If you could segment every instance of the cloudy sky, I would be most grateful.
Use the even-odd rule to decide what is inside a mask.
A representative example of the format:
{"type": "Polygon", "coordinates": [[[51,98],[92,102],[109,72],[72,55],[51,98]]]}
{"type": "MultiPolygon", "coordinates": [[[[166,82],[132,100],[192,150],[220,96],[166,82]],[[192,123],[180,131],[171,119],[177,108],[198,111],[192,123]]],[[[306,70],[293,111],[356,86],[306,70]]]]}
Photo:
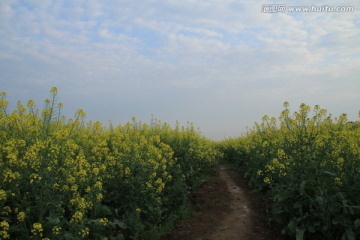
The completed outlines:
{"type": "Polygon", "coordinates": [[[80,107],[87,113],[87,120],[99,120],[106,123],[110,120],[116,124],[124,123],[134,117],[148,123],[152,114],[157,118],[171,124],[178,120],[185,125],[187,121],[193,122],[205,136],[215,139],[238,136],[264,115],[278,116],[282,109],[282,103],[287,100],[295,111],[302,102],[313,106],[318,104],[336,116],[346,112],[350,120],[357,120],[360,107],[360,2],[356,0],[299,1],[239,0],[151,0],[138,1],[122,0],[67,0],[63,1],[21,0],[0,0],[0,91],[5,91],[13,107],[18,99],[24,102],[33,98],[41,109],[43,100],[48,97],[51,86],[59,87],[59,99],[64,105],[64,114],[70,116],[80,107]],[[288,7],[295,6],[353,6],[355,10],[351,12],[290,12],[288,7]],[[286,11],[279,13],[263,13],[263,4],[286,4],[286,11]]]}

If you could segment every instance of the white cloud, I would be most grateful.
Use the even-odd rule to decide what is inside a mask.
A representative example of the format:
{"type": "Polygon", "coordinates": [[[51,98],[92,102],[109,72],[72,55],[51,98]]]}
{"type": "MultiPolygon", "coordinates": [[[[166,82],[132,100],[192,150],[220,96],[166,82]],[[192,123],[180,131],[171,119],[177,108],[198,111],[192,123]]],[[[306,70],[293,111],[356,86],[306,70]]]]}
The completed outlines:
{"type": "MultiPolygon", "coordinates": [[[[130,114],[147,117],[152,113],[166,121],[177,119],[198,122],[206,134],[222,137],[222,129],[227,135],[244,128],[243,122],[249,125],[263,115],[278,111],[284,100],[320,102],[338,108],[340,103],[350,105],[347,109],[356,113],[354,101],[359,95],[359,68],[360,37],[359,15],[348,13],[325,13],[269,14],[261,13],[261,1],[240,1],[226,0],[198,1],[192,0],[163,2],[151,0],[139,4],[128,1],[66,1],[62,2],[48,1],[31,1],[27,6],[19,1],[0,2],[1,35],[0,44],[0,79],[5,82],[2,86],[5,90],[20,91],[24,85],[31,87],[26,92],[46,95],[51,86],[56,85],[66,93],[67,101],[83,103],[88,115],[98,118],[131,118],[130,114]],[[115,109],[106,109],[111,104],[115,109]]],[[[333,4],[333,1],[322,2],[317,4],[333,4]]]]}

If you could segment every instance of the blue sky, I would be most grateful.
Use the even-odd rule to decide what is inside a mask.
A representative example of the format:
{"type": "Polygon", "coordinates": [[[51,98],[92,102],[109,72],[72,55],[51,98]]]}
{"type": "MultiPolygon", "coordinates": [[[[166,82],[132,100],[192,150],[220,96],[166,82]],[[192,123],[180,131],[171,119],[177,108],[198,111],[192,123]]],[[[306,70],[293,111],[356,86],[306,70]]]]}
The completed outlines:
{"type": "Polygon", "coordinates": [[[238,136],[249,128],[265,114],[277,117],[282,110],[282,103],[288,100],[294,111],[303,102],[312,106],[318,104],[334,115],[347,113],[350,120],[357,120],[360,107],[360,2],[331,0],[323,1],[258,1],[216,0],[200,1],[194,0],[168,1],[145,0],[140,2],[121,0],[26,1],[4,0],[0,3],[0,91],[7,92],[9,101],[15,106],[17,100],[26,101],[33,98],[40,108],[53,85],[59,88],[59,99],[64,105],[64,114],[70,116],[80,107],[87,113],[87,120],[98,120],[106,123],[110,120],[116,124],[126,123],[134,116],[139,120],[146,122],[150,120],[152,114],[160,120],[173,124],[176,120],[185,125],[187,121],[193,122],[205,136],[215,139],[238,136]],[[289,5],[304,5],[355,6],[355,12],[331,13],[318,12],[308,13],[261,13],[261,5],[271,3],[279,3],[289,5]]]}

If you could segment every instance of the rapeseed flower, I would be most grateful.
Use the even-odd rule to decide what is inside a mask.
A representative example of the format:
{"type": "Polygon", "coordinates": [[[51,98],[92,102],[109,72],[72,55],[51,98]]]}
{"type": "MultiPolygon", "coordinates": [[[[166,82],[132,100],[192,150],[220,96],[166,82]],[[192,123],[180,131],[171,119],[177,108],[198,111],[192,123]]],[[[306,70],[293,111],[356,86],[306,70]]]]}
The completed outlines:
{"type": "Polygon", "coordinates": [[[84,216],[82,212],[78,211],[76,211],[73,215],[70,221],[71,222],[81,223],[83,220],[84,216]]]}
{"type": "Polygon", "coordinates": [[[94,188],[95,188],[99,190],[103,189],[102,188],[102,183],[100,181],[96,181],[95,185],[94,183],[94,188]]]}
{"type": "Polygon", "coordinates": [[[100,224],[105,225],[103,226],[107,225],[108,221],[108,219],[106,218],[102,218],[99,220],[100,224]]]}
{"type": "Polygon", "coordinates": [[[17,216],[17,220],[20,222],[24,221],[26,215],[24,211],[23,213],[22,211],[18,213],[17,216]]]}
{"type": "Polygon", "coordinates": [[[271,179],[268,177],[266,177],[263,179],[264,183],[269,184],[271,183],[271,179]]]}
{"type": "Polygon", "coordinates": [[[96,177],[98,175],[100,171],[99,168],[93,168],[92,172],[96,177]]]}
{"type": "Polygon", "coordinates": [[[84,238],[88,236],[90,232],[89,229],[90,228],[85,228],[83,229],[79,232],[79,235],[84,238]]]}
{"type": "Polygon", "coordinates": [[[341,178],[337,177],[335,177],[334,180],[335,184],[339,186],[342,186],[343,184],[341,178]]]}
{"type": "Polygon", "coordinates": [[[43,227],[42,229],[42,224],[40,223],[34,223],[33,225],[33,229],[31,231],[34,236],[38,236],[42,237],[43,227]]]}
{"type": "Polygon", "coordinates": [[[9,228],[10,227],[8,222],[4,220],[5,221],[0,222],[0,229],[1,227],[0,233],[0,237],[3,239],[10,239],[10,236],[8,232],[9,228]]]}
{"type": "Polygon", "coordinates": [[[99,193],[96,195],[96,199],[99,201],[101,201],[103,198],[103,194],[99,193]]]}
{"type": "Polygon", "coordinates": [[[9,223],[8,222],[4,220],[5,221],[0,222],[0,226],[2,229],[7,231],[8,229],[9,231],[9,223]]]}
{"type": "Polygon", "coordinates": [[[7,216],[11,213],[12,213],[12,210],[10,206],[4,206],[2,210],[1,214],[7,216]]]}
{"type": "Polygon", "coordinates": [[[157,190],[155,190],[159,193],[161,193],[165,187],[165,182],[164,184],[161,178],[158,178],[155,183],[156,183],[157,187],[157,190]]]}
{"type": "Polygon", "coordinates": [[[0,201],[5,200],[6,200],[7,196],[6,191],[2,189],[0,189],[0,201]]]}
{"type": "Polygon", "coordinates": [[[62,228],[58,226],[55,226],[55,228],[54,226],[52,230],[53,234],[58,235],[62,232],[61,231],[62,228]]]}

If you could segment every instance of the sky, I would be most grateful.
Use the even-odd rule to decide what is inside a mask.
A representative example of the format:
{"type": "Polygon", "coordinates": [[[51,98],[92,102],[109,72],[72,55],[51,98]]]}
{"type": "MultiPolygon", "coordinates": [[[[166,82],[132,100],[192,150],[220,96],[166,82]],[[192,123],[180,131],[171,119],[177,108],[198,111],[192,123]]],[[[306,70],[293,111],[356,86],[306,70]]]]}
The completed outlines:
{"type": "Polygon", "coordinates": [[[360,2],[353,0],[296,1],[288,0],[145,0],[141,1],[115,0],[66,0],[62,1],[22,0],[0,0],[0,91],[5,91],[12,107],[20,100],[25,103],[30,99],[35,100],[39,109],[44,106],[44,99],[50,96],[50,89],[54,86],[58,88],[58,100],[64,104],[63,114],[70,117],[79,107],[87,113],[86,120],[123,124],[134,118],[148,123],[152,115],[164,122],[173,124],[177,121],[184,125],[191,121],[206,137],[216,140],[239,136],[261,119],[265,115],[278,117],[283,108],[283,102],[288,101],[293,111],[297,110],[300,104],[319,105],[335,116],[346,113],[351,121],[359,120],[360,100],[360,2]],[[355,11],[337,12],[290,12],[291,6],[326,6],[330,7],[353,6],[355,11]],[[283,12],[269,12],[270,7],[278,6],[286,6],[283,12]]]}

